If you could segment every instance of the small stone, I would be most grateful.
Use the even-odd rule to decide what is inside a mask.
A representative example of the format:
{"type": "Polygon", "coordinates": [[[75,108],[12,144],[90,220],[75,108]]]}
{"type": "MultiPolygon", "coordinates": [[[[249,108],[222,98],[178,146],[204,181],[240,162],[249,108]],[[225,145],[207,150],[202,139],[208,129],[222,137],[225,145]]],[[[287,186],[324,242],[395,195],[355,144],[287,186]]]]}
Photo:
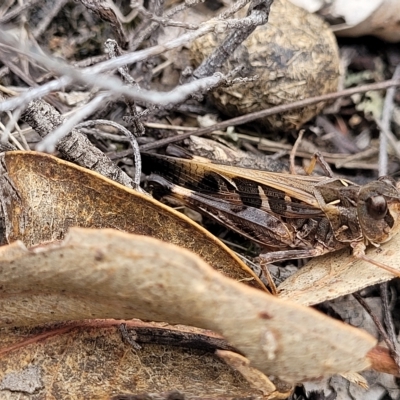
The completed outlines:
{"type": "MultiPolygon", "coordinates": [[[[244,77],[260,76],[254,81],[223,88],[219,88],[211,93],[212,99],[220,110],[227,115],[233,117],[336,91],[339,77],[339,53],[336,40],[328,25],[318,16],[309,13],[286,0],[275,0],[272,5],[268,23],[257,28],[241,46],[239,46],[223,67],[222,73],[226,73],[239,65],[244,65],[244,77]]],[[[267,117],[260,121],[268,128],[275,130],[298,129],[306,122],[315,116],[327,105],[322,102],[314,105],[267,117]]],[[[191,56],[197,66],[223,41],[224,36],[212,33],[198,39],[191,47],[191,56]]]]}

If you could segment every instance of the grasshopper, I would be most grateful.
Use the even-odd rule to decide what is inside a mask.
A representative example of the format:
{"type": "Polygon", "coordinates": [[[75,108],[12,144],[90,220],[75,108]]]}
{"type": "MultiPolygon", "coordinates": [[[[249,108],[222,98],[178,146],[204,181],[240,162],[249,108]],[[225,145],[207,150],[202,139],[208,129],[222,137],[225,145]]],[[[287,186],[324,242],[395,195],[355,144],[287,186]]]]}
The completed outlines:
{"type": "Polygon", "coordinates": [[[321,176],[302,176],[256,170],[214,163],[202,158],[185,159],[152,154],[143,154],[143,171],[152,173],[150,180],[159,184],[171,195],[191,207],[262,246],[267,251],[259,256],[263,264],[292,259],[314,257],[349,246],[353,247],[353,255],[366,260],[399,276],[399,271],[366,257],[364,253],[367,245],[379,246],[392,238],[400,229],[400,191],[394,180],[386,176],[361,186],[348,180],[321,176]]]}

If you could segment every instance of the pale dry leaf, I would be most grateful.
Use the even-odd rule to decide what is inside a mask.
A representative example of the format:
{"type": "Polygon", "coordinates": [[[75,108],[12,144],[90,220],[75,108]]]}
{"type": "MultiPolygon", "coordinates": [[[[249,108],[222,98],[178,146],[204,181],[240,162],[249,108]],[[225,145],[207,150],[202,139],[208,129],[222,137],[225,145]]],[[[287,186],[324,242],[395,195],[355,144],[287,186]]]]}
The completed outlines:
{"type": "Polygon", "coordinates": [[[327,19],[333,21],[344,21],[341,23],[331,25],[332,30],[339,36],[347,36],[354,37],[366,35],[373,35],[390,42],[396,42],[400,41],[400,2],[397,0],[371,0],[367,1],[351,0],[289,0],[293,3],[311,12],[318,12],[327,19]]]}
{"type": "MultiPolygon", "coordinates": [[[[327,254],[310,260],[304,267],[284,281],[278,288],[279,297],[283,299],[287,299],[303,305],[312,305],[320,303],[327,300],[331,300],[341,296],[355,292],[372,285],[385,282],[395,278],[391,273],[384,270],[363,260],[357,259],[352,255],[349,249],[327,254]]],[[[367,256],[372,259],[396,269],[400,270],[400,254],[398,250],[400,246],[400,235],[397,235],[379,248],[370,247],[366,252],[367,256]]]]}
{"type": "Polygon", "coordinates": [[[229,163],[241,158],[249,157],[248,153],[237,148],[230,148],[223,143],[218,142],[214,140],[195,136],[191,136],[188,141],[188,147],[191,154],[199,156],[204,157],[211,160],[216,160],[229,163]]]}
{"type": "Polygon", "coordinates": [[[335,17],[342,16],[348,26],[354,26],[362,22],[381,6],[386,0],[370,0],[366,2],[361,2],[358,0],[289,0],[294,4],[306,10],[311,13],[313,13],[324,10],[325,12],[329,12],[335,17]]]}
{"type": "Polygon", "coordinates": [[[76,226],[98,228],[113,228],[128,232],[151,236],[186,248],[198,254],[213,267],[232,278],[264,290],[264,286],[258,277],[225,245],[209,232],[180,213],[147,196],[123,186],[96,173],[44,153],[32,152],[8,152],[0,155],[0,200],[5,218],[6,236],[8,243],[19,239],[28,247],[50,241],[62,239],[69,226],[76,226]]]}
{"type": "Polygon", "coordinates": [[[256,369],[250,367],[250,361],[245,357],[237,353],[229,351],[223,350],[216,350],[216,355],[223,360],[234,369],[238,371],[249,383],[253,387],[261,391],[264,395],[268,395],[276,390],[275,386],[263,373],[256,369]]]}
{"type": "Polygon", "coordinates": [[[342,374],[342,377],[351,382],[355,384],[361,388],[366,390],[369,388],[367,380],[361,375],[357,373],[351,372],[353,373],[342,374]]]}
{"type": "Polygon", "coordinates": [[[272,400],[285,399],[289,397],[294,388],[290,385],[286,385],[286,390],[283,392],[278,391],[276,387],[271,380],[258,370],[250,366],[250,361],[245,357],[235,352],[224,350],[216,350],[216,354],[235,370],[237,370],[246,380],[250,385],[252,387],[262,392],[265,399],[272,400]]]}
{"type": "Polygon", "coordinates": [[[361,2],[354,0],[350,1],[346,0],[339,0],[334,6],[332,12],[334,16],[341,17],[345,20],[345,24],[331,27],[337,35],[354,37],[366,35],[373,35],[385,40],[392,42],[398,42],[400,39],[400,4],[398,0],[388,0],[361,2]],[[363,8],[369,8],[371,12],[366,18],[359,22],[357,16],[363,8]],[[355,3],[354,12],[345,12],[350,3],[355,3]],[[372,10],[371,9],[375,4],[376,8],[372,10]]]}
{"type": "Polygon", "coordinates": [[[371,365],[366,356],[377,341],[367,333],[332,319],[312,309],[286,301],[247,286],[226,277],[209,267],[202,259],[185,249],[147,237],[110,230],[94,230],[73,227],[63,242],[40,246],[29,251],[19,242],[0,248],[1,293],[0,302],[0,325],[5,326],[35,325],[52,321],[94,318],[136,318],[195,326],[212,330],[221,334],[236,348],[250,360],[252,366],[267,374],[272,374],[287,382],[292,383],[315,377],[362,370],[371,365]]]}
{"type": "Polygon", "coordinates": [[[198,329],[179,328],[152,323],[144,323],[140,321],[123,321],[128,327],[128,335],[135,336],[139,346],[134,348],[121,337],[119,326],[120,322],[113,320],[102,321],[98,320],[78,323],[48,325],[31,328],[7,329],[0,329],[0,398],[4,400],[31,399],[108,399],[119,394],[134,396],[147,393],[158,394],[159,400],[163,399],[162,393],[174,391],[181,394],[181,398],[189,398],[197,397],[226,399],[251,397],[256,398],[261,397],[261,392],[251,387],[245,379],[214,355],[215,348],[207,345],[214,336],[198,329]],[[26,392],[34,393],[33,397],[25,397],[26,392]]]}

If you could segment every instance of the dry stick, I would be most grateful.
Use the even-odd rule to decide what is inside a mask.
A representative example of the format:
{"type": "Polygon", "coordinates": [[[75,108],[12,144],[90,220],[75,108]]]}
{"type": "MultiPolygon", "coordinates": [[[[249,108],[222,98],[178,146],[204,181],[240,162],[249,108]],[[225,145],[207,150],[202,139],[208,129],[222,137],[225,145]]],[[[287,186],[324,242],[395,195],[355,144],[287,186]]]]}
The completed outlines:
{"type": "Polygon", "coordinates": [[[211,55],[201,63],[199,67],[194,71],[192,79],[197,79],[206,77],[211,75],[221,68],[226,61],[236,49],[258,26],[266,24],[268,21],[270,10],[273,0],[253,0],[250,5],[247,16],[241,20],[241,25],[232,30],[232,31],[225,39],[221,45],[217,47],[211,55]]]}
{"type": "MultiPolygon", "coordinates": [[[[157,17],[161,17],[163,13],[165,0],[152,0],[149,4],[149,10],[157,19],[157,17]]],[[[158,44],[158,38],[160,31],[159,29],[156,29],[151,35],[149,38],[149,42],[150,46],[152,46],[158,44]]]]}
{"type": "MultiPolygon", "coordinates": [[[[131,52],[132,51],[136,50],[139,45],[145,40],[145,38],[150,36],[160,25],[160,21],[153,21],[147,28],[143,30],[143,28],[147,25],[147,21],[143,21],[136,30],[132,36],[130,48],[131,52]]],[[[201,1],[194,1],[190,3],[186,2],[168,11],[163,15],[163,19],[169,19],[174,15],[186,9],[195,5],[201,1]]]]}
{"type": "Polygon", "coordinates": [[[0,18],[0,24],[5,24],[12,20],[13,19],[20,16],[23,11],[41,1],[42,0],[27,0],[22,4],[20,5],[1,17],[0,18]]]}
{"type": "Polygon", "coordinates": [[[380,137],[379,156],[378,160],[379,162],[378,166],[379,176],[387,175],[387,165],[388,161],[387,150],[387,142],[391,142],[390,143],[397,158],[400,159],[400,150],[398,147],[396,138],[392,131],[384,126],[379,120],[375,119],[375,122],[380,131],[380,137]],[[381,155],[384,154],[384,156],[381,155]]]}
{"type": "Polygon", "coordinates": [[[295,158],[298,148],[299,147],[303,137],[304,133],[304,129],[301,129],[299,133],[294,145],[290,153],[290,158],[289,156],[290,164],[290,174],[295,175],[297,174],[295,164],[295,158]]]}
{"type": "Polygon", "coordinates": [[[393,322],[391,310],[389,306],[388,286],[388,282],[380,284],[380,292],[382,301],[383,311],[383,317],[389,338],[392,344],[392,348],[391,349],[393,358],[394,358],[398,367],[400,368],[400,355],[398,347],[398,342],[393,322]]]}
{"type": "Polygon", "coordinates": [[[215,18],[200,25],[200,28],[196,31],[188,33],[166,43],[133,53],[129,53],[117,58],[106,61],[79,71],[60,61],[37,53],[37,49],[31,50],[27,45],[18,42],[8,33],[0,28],[0,42],[9,46],[17,52],[27,55],[47,68],[56,72],[62,76],[58,80],[49,82],[31,90],[16,98],[6,100],[0,104],[0,112],[16,108],[44,95],[68,85],[75,80],[101,88],[111,90],[116,94],[121,94],[133,99],[163,105],[182,102],[184,97],[202,88],[206,89],[213,87],[221,80],[216,77],[208,77],[196,82],[196,87],[184,85],[167,93],[162,93],[151,91],[135,91],[123,86],[119,80],[115,78],[96,75],[131,63],[135,63],[163,53],[188,43],[204,35],[217,29],[229,29],[241,26],[242,20],[223,20],[215,18]]]}
{"type": "Polygon", "coordinates": [[[127,129],[121,125],[117,123],[112,121],[99,119],[100,120],[92,120],[83,122],[75,126],[75,129],[79,129],[85,127],[89,127],[101,124],[106,125],[113,126],[126,136],[129,140],[131,144],[133,150],[134,156],[135,174],[134,181],[135,185],[135,189],[139,189],[141,174],[141,159],[139,147],[136,139],[134,135],[127,129]]]}
{"type": "Polygon", "coordinates": [[[251,0],[239,0],[235,2],[228,8],[228,9],[220,14],[219,18],[223,19],[227,19],[229,18],[248,4],[251,0]]]}
{"type": "MultiPolygon", "coordinates": [[[[148,144],[141,146],[141,151],[146,151],[164,146],[168,144],[178,142],[188,138],[193,135],[195,136],[199,136],[210,133],[217,130],[223,130],[230,126],[235,126],[250,122],[268,116],[308,106],[324,101],[328,101],[335,100],[339,98],[369,91],[386,89],[393,86],[400,86],[400,79],[392,79],[386,81],[365,85],[336,92],[313,97],[255,112],[221,122],[208,127],[202,128],[195,131],[184,133],[173,137],[167,138],[148,144]]],[[[121,152],[122,157],[130,154],[130,153],[121,152]]]]}
{"type": "Polygon", "coordinates": [[[362,296],[361,297],[359,293],[353,293],[354,298],[358,301],[361,306],[366,310],[375,324],[378,330],[382,336],[391,353],[393,354],[395,353],[395,349],[394,349],[389,337],[386,332],[383,326],[372,310],[362,296]]]}
{"type": "MultiPolygon", "coordinates": [[[[399,152],[397,147],[396,140],[393,144],[393,139],[394,135],[390,131],[390,126],[391,116],[393,111],[394,103],[395,88],[389,88],[387,91],[383,107],[382,118],[381,116],[380,126],[378,123],[378,126],[381,131],[380,137],[379,156],[379,176],[383,176],[387,174],[388,158],[387,148],[388,140],[390,140],[393,147],[396,153],[399,158],[399,152]]],[[[398,65],[395,70],[392,79],[396,79],[400,78],[400,65],[398,65]]]]}
{"type": "MultiPolygon", "coordinates": [[[[56,146],[62,157],[79,165],[97,172],[132,189],[133,185],[132,179],[112,162],[103,152],[91,144],[91,142],[81,133],[74,128],[69,134],[58,142],[56,146]]],[[[21,118],[37,132],[42,138],[53,132],[58,127],[64,123],[64,119],[56,109],[49,104],[42,100],[38,100],[30,102],[26,110],[21,114],[21,118]]]]}
{"type": "MultiPolygon", "coordinates": [[[[41,86],[30,90],[19,96],[0,102],[0,112],[16,108],[26,104],[30,101],[36,99],[53,91],[58,90],[74,81],[79,82],[96,87],[109,90],[114,94],[120,94],[132,99],[167,106],[171,104],[182,102],[194,93],[200,92],[204,92],[221,84],[221,81],[226,81],[226,77],[223,74],[217,73],[212,76],[204,78],[185,84],[174,89],[169,92],[161,92],[150,90],[139,90],[126,87],[120,80],[114,77],[89,73],[93,67],[80,71],[60,61],[31,52],[27,54],[48,68],[55,70],[58,74],[62,75],[58,80],[52,81],[41,86]]],[[[125,56],[110,60],[113,62],[121,59],[125,59],[125,56]]],[[[114,67],[119,68],[119,62],[114,67]]]]}
{"type": "MultiPolygon", "coordinates": [[[[134,100],[125,97],[125,102],[127,105],[128,110],[130,114],[128,118],[125,118],[129,124],[133,127],[133,134],[137,137],[145,135],[145,129],[141,120],[141,116],[137,111],[136,106],[134,100]]],[[[140,86],[138,84],[129,73],[127,66],[123,66],[118,68],[118,72],[122,77],[127,86],[140,90],[140,86]]],[[[106,49],[110,58],[115,58],[121,55],[121,51],[116,41],[111,39],[108,39],[105,44],[106,49]]]]}
{"type": "MultiPolygon", "coordinates": [[[[210,32],[225,30],[241,26],[243,20],[223,20],[220,18],[214,18],[201,24],[197,31],[187,33],[175,39],[153,47],[124,55],[115,59],[109,60],[84,69],[80,71],[80,76],[84,73],[89,76],[114,69],[125,65],[139,62],[154,56],[162,54],[169,50],[185,45],[210,32]]],[[[61,67],[66,67],[64,63],[55,63],[55,59],[50,66],[42,57],[36,57],[35,53],[29,52],[29,49],[16,41],[5,30],[0,28],[0,42],[8,45],[14,48],[14,50],[27,54],[39,62],[44,64],[48,68],[57,70],[61,67]]],[[[51,90],[58,90],[65,85],[69,84],[71,80],[67,79],[61,82],[57,82],[51,90]]],[[[101,86],[102,81],[97,84],[105,89],[109,87],[101,86]]],[[[95,77],[96,80],[102,77],[95,77]]],[[[93,78],[93,84],[96,84],[93,78]]],[[[77,71],[72,71],[76,73],[77,71]]]]}
{"type": "Polygon", "coordinates": [[[332,142],[337,148],[342,149],[343,153],[350,153],[355,154],[353,153],[359,154],[360,150],[355,143],[346,136],[341,133],[338,128],[334,125],[324,116],[319,115],[316,119],[316,125],[323,128],[326,134],[333,134],[332,142]]]}
{"type": "Polygon", "coordinates": [[[127,39],[121,23],[115,13],[111,6],[100,0],[80,0],[83,5],[90,10],[100,18],[104,21],[108,22],[113,30],[120,47],[126,49],[128,44],[128,40],[127,39]]]}
{"type": "MultiPolygon", "coordinates": [[[[266,24],[268,20],[271,6],[274,0],[252,0],[246,17],[239,20],[235,26],[220,45],[204,60],[192,74],[188,81],[192,82],[213,75],[218,71],[237,48],[245,40],[251,35],[258,26],[266,24]]],[[[234,77],[241,68],[242,67],[238,67],[229,72],[228,77],[234,77]]],[[[238,78],[242,83],[246,82],[249,78],[238,78]]],[[[202,93],[199,93],[201,99],[202,93]]],[[[253,80],[254,78],[249,79],[253,80]]]]}
{"type": "Polygon", "coordinates": [[[37,144],[36,149],[38,151],[44,152],[45,151],[52,153],[54,152],[57,144],[63,138],[78,124],[96,111],[101,108],[102,105],[112,98],[112,96],[106,93],[101,93],[86,104],[76,113],[68,119],[61,125],[56,128],[53,132],[45,137],[41,142],[37,144]]]}
{"type": "Polygon", "coordinates": [[[10,122],[15,129],[18,133],[25,150],[29,151],[30,149],[25,136],[22,131],[17,121],[19,120],[22,110],[18,109],[14,114],[9,111],[6,112],[9,117],[10,122]]]}
{"type": "Polygon", "coordinates": [[[51,4],[51,7],[48,6],[47,12],[43,14],[45,16],[35,28],[32,33],[34,38],[38,38],[45,31],[52,21],[63,7],[65,6],[68,1],[69,0],[57,0],[47,4],[51,4]]]}
{"type": "MultiPolygon", "coordinates": [[[[23,147],[15,137],[10,135],[9,132],[10,134],[9,128],[3,125],[3,124],[0,120],[0,136],[3,137],[7,138],[7,141],[9,137],[13,143],[14,144],[10,146],[14,146],[18,149],[21,150],[25,150],[23,147]]],[[[4,144],[8,142],[4,140],[3,140],[0,141],[4,144]]]]}

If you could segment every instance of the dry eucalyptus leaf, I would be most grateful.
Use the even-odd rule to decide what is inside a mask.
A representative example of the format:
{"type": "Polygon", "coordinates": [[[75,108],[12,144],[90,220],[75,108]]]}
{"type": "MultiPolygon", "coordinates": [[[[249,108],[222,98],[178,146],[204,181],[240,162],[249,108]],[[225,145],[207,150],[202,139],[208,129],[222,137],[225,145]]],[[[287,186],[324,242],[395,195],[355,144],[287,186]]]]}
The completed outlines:
{"type": "Polygon", "coordinates": [[[226,246],[207,231],[180,213],[147,196],[123,186],[96,173],[46,154],[35,152],[8,152],[0,155],[0,199],[5,219],[6,237],[9,243],[19,239],[28,247],[50,241],[62,239],[69,226],[76,226],[98,228],[113,228],[128,232],[151,236],[186,248],[198,254],[213,267],[230,277],[264,290],[264,286],[257,276],[226,246]]]}
{"type": "Polygon", "coordinates": [[[250,361],[245,357],[235,352],[224,350],[216,350],[216,354],[235,370],[236,370],[244,377],[251,387],[262,392],[263,395],[269,399],[285,399],[289,397],[294,388],[290,385],[285,385],[284,390],[277,390],[276,386],[260,371],[250,366],[250,361]]]}
{"type": "MultiPolygon", "coordinates": [[[[307,265],[284,281],[278,288],[279,293],[279,297],[290,300],[303,305],[311,305],[316,304],[358,291],[368,286],[388,281],[396,277],[392,274],[370,263],[356,258],[351,255],[350,250],[346,249],[341,251],[327,254],[310,260],[307,265]]],[[[398,250],[400,245],[400,235],[397,235],[379,248],[370,247],[366,253],[368,257],[379,262],[400,270],[400,255],[398,250]]]]}
{"type": "Polygon", "coordinates": [[[367,333],[332,319],[312,309],[283,300],[230,279],[209,267],[203,260],[191,252],[149,237],[129,234],[113,230],[94,230],[79,228],[71,228],[64,241],[40,246],[27,251],[20,241],[0,248],[1,293],[0,300],[0,326],[13,326],[36,325],[46,322],[64,320],[95,318],[112,318],[123,319],[136,318],[195,326],[220,333],[237,349],[251,361],[251,365],[266,374],[271,374],[291,383],[321,376],[363,370],[370,365],[366,355],[374,347],[376,340],[367,333]]]}
{"type": "Polygon", "coordinates": [[[327,19],[334,21],[331,27],[338,36],[346,36],[355,37],[365,35],[373,35],[385,40],[392,42],[396,42],[400,41],[400,28],[399,24],[400,18],[400,2],[397,0],[370,0],[366,1],[352,0],[289,0],[293,3],[311,12],[318,12],[327,19]],[[345,22],[338,24],[334,22],[339,20],[345,22]]]}
{"type": "Polygon", "coordinates": [[[244,378],[214,355],[214,349],[201,348],[203,343],[207,345],[208,337],[204,332],[194,334],[182,330],[142,323],[141,321],[126,322],[129,326],[128,335],[137,337],[137,344],[135,348],[121,338],[118,321],[91,321],[75,326],[62,325],[0,330],[0,351],[10,349],[0,359],[0,396],[1,400],[16,399],[108,399],[119,394],[134,395],[149,393],[161,395],[173,391],[186,398],[201,397],[226,399],[250,397],[260,397],[261,391],[252,388],[244,378]],[[192,343],[187,343],[190,337],[194,338],[192,343]]]}

